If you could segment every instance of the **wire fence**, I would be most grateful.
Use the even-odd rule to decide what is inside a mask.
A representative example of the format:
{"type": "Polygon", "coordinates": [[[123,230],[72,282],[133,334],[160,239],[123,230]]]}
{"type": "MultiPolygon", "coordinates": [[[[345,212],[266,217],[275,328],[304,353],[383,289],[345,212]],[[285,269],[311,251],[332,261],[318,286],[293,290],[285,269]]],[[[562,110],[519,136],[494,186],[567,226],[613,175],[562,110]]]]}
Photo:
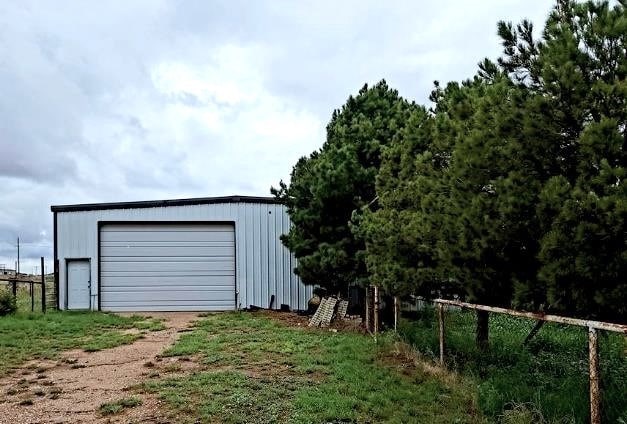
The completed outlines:
{"type": "Polygon", "coordinates": [[[43,273],[43,258],[41,258],[42,268],[41,266],[42,273],[39,275],[31,275],[13,272],[9,273],[4,273],[0,275],[0,288],[7,290],[12,293],[16,300],[17,308],[18,312],[46,312],[47,309],[56,308],[56,295],[53,274],[47,275],[43,273]]]}
{"type": "Polygon", "coordinates": [[[49,307],[51,303],[46,293],[42,291],[42,286],[41,282],[34,282],[20,281],[14,282],[4,281],[0,281],[0,287],[10,292],[12,292],[16,299],[17,309],[18,312],[45,312],[49,307]],[[45,295],[47,299],[43,299],[45,295]]]}
{"type": "MultiPolygon", "coordinates": [[[[397,332],[423,356],[476,383],[478,407],[492,421],[508,423],[610,423],[627,424],[627,326],[546,315],[534,314],[451,301],[430,301],[420,300],[412,305],[402,304],[397,332]],[[477,309],[489,313],[488,344],[481,344],[476,341],[477,309]]],[[[370,317],[376,316],[378,311],[370,311],[370,317]]],[[[388,321],[388,329],[394,324],[388,321]]]]}

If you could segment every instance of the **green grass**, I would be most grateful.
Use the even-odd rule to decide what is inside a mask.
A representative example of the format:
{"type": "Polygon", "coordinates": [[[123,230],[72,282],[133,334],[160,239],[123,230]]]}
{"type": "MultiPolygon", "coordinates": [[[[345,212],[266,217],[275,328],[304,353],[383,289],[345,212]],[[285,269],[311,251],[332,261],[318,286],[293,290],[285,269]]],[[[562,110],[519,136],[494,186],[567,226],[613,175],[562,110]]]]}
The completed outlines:
{"type": "MultiPolygon", "coordinates": [[[[33,284],[33,294],[31,297],[30,285],[26,283],[18,283],[16,289],[17,293],[16,302],[18,312],[42,312],[42,300],[41,285],[38,283],[33,284]]],[[[46,284],[48,308],[50,309],[54,288],[54,283],[52,279],[47,279],[46,284]]],[[[0,290],[6,290],[10,292],[12,291],[11,285],[4,281],[0,283],[0,290]]]]}
{"type": "Polygon", "coordinates": [[[17,291],[17,308],[18,312],[30,312],[32,307],[34,312],[42,312],[42,306],[41,284],[33,284],[33,299],[31,299],[30,289],[27,284],[18,284],[17,291]]]}
{"type": "Polygon", "coordinates": [[[446,374],[439,375],[417,366],[404,355],[395,355],[395,349],[402,345],[391,335],[382,337],[376,345],[370,336],[351,332],[334,332],[289,326],[263,314],[249,313],[227,313],[208,316],[197,323],[194,331],[184,334],[172,348],[164,352],[164,356],[192,356],[203,364],[206,369],[183,376],[149,380],[144,386],[146,390],[159,394],[175,413],[179,422],[217,422],[230,423],[257,422],[261,423],[384,422],[466,423],[483,421],[477,411],[473,387],[465,381],[446,374]]]}
{"type": "Polygon", "coordinates": [[[8,316],[0,317],[0,375],[3,375],[30,359],[55,359],[62,350],[77,348],[93,351],[109,348],[135,341],[142,334],[124,334],[121,330],[135,328],[141,330],[154,330],[162,328],[162,324],[158,321],[139,316],[123,317],[116,315],[97,312],[64,312],[52,311],[45,314],[39,313],[26,313],[20,312],[8,316]]]}
{"type": "MultiPolygon", "coordinates": [[[[587,329],[547,323],[527,346],[522,345],[524,340],[534,325],[534,321],[501,315],[492,314],[490,318],[490,349],[480,353],[474,342],[475,313],[468,311],[451,311],[446,314],[446,362],[448,367],[474,380],[478,388],[479,407],[489,418],[518,423],[511,417],[528,415],[536,418],[520,422],[538,422],[538,416],[543,416],[547,422],[568,422],[585,423],[589,420],[588,379],[588,356],[587,329]]],[[[614,333],[604,334],[599,338],[600,350],[602,395],[604,422],[627,422],[627,338],[614,333]]],[[[427,309],[419,313],[416,319],[402,321],[399,331],[406,340],[427,356],[435,359],[438,352],[438,329],[434,311],[427,309]]]]}
{"type": "Polygon", "coordinates": [[[125,409],[134,407],[138,406],[142,404],[142,400],[137,397],[129,397],[127,398],[123,398],[113,402],[104,403],[99,407],[99,411],[101,415],[113,415],[121,412],[125,409]]]}

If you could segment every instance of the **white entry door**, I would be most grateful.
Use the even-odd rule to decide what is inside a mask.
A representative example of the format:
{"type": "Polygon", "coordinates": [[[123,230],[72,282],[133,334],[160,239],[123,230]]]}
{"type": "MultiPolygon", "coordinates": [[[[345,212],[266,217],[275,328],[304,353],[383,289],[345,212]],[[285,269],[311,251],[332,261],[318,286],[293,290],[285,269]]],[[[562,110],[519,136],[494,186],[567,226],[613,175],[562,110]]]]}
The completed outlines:
{"type": "Polygon", "coordinates": [[[67,265],[68,280],[67,281],[67,309],[90,309],[90,263],[86,260],[70,260],[67,265]]]}

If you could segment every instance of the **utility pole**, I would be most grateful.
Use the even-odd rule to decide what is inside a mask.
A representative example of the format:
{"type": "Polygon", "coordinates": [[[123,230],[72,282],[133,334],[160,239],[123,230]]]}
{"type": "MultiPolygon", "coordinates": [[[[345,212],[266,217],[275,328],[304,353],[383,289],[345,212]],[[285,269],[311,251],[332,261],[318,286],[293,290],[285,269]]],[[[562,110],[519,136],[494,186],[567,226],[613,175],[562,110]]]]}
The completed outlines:
{"type": "Polygon", "coordinates": [[[17,239],[17,263],[16,272],[16,276],[18,276],[20,271],[20,247],[19,236],[17,239]]]}

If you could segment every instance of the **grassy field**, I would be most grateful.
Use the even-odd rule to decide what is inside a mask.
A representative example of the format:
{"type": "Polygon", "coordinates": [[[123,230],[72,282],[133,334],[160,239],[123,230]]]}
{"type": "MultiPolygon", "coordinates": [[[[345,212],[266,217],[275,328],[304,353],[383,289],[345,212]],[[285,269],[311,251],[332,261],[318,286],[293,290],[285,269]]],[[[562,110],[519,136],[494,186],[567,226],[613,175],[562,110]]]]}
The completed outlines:
{"type": "Polygon", "coordinates": [[[45,314],[19,312],[13,315],[0,317],[0,377],[29,359],[39,358],[46,359],[53,359],[63,350],[78,348],[93,351],[112,347],[132,342],[142,335],[139,334],[126,334],[121,330],[135,328],[142,330],[154,330],[162,328],[160,321],[148,320],[139,316],[129,317],[121,317],[116,315],[94,312],[62,312],[52,311],[45,314]]]}
{"type": "MultiPolygon", "coordinates": [[[[510,414],[512,410],[536,415],[528,421],[535,422],[586,423],[589,418],[588,381],[588,350],[586,329],[547,323],[526,347],[522,343],[535,323],[534,321],[493,314],[490,319],[490,349],[486,352],[479,352],[474,342],[475,315],[471,312],[455,312],[446,314],[446,361],[448,367],[475,381],[478,388],[478,402],[481,410],[488,418],[495,419],[510,414]]],[[[603,412],[605,423],[627,423],[627,339],[621,335],[604,333],[599,339],[601,367],[603,412]]],[[[437,323],[433,309],[421,311],[415,319],[401,321],[400,334],[426,356],[435,359],[438,352],[437,323]]]]}
{"type": "Polygon", "coordinates": [[[477,412],[474,387],[464,380],[429,367],[416,366],[413,358],[392,335],[380,339],[377,345],[370,336],[350,331],[315,330],[278,321],[262,313],[226,313],[207,317],[198,323],[193,332],[187,333],[170,349],[165,352],[164,356],[185,356],[196,359],[204,365],[204,369],[179,377],[154,377],[144,385],[144,390],[158,394],[171,407],[179,422],[211,422],[234,423],[252,422],[267,423],[277,422],[306,423],[342,422],[377,423],[384,422],[465,423],[484,422],[477,412]]]}
{"type": "MultiPolygon", "coordinates": [[[[497,422],[510,423],[583,423],[588,421],[587,339],[585,329],[547,323],[527,346],[522,343],[534,323],[527,320],[495,315],[490,320],[490,348],[485,353],[477,350],[474,343],[474,314],[470,312],[447,312],[446,350],[448,373],[432,365],[438,353],[437,324],[433,310],[425,310],[411,320],[401,320],[399,334],[420,352],[419,356],[393,333],[384,334],[376,345],[371,337],[354,331],[332,331],[328,329],[310,329],[290,314],[230,313],[207,315],[163,354],[198,364],[185,373],[180,367],[147,373],[147,380],[138,390],[153,393],[163,399],[179,422],[208,422],[375,423],[384,422],[453,423],[497,422]]],[[[124,333],[125,329],[155,330],[163,327],[159,321],[101,313],[51,312],[47,314],[21,312],[0,319],[0,376],[32,358],[55,358],[63,350],[74,348],[97,350],[132,342],[142,335],[124,333]]],[[[603,422],[627,423],[627,341],[623,336],[603,334],[600,338],[603,422]]],[[[114,414],[136,404],[103,405],[102,414],[114,414]]]]}

